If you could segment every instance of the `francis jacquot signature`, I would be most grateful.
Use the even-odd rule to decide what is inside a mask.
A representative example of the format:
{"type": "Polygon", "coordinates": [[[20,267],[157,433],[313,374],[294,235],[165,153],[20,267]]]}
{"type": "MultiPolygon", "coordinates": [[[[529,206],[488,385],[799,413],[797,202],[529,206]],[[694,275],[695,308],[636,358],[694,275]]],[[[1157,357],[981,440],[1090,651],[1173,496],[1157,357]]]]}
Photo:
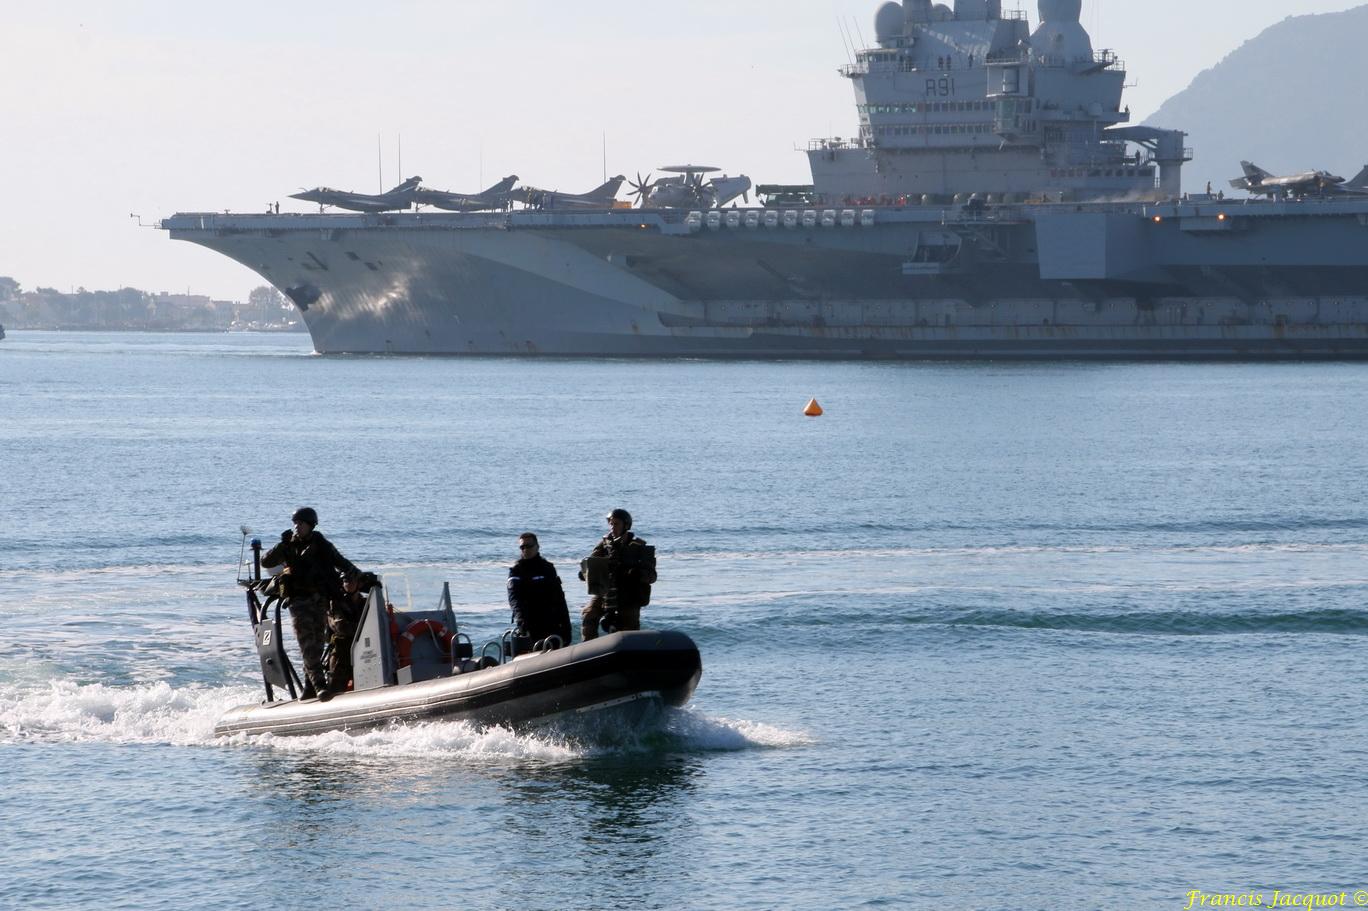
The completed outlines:
{"type": "Polygon", "coordinates": [[[1270,893],[1257,891],[1235,892],[1210,892],[1194,889],[1187,892],[1184,911],[1205,908],[1278,908],[1301,909],[1368,907],[1368,889],[1333,892],[1295,892],[1274,890],[1270,893]]]}

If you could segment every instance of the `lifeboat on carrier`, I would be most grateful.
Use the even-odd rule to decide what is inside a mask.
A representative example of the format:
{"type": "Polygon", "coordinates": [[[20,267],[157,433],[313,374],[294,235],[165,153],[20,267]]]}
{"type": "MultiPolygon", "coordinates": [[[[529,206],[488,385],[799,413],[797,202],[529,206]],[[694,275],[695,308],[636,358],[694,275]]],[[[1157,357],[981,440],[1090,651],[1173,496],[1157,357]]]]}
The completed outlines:
{"type": "Polygon", "coordinates": [[[660,707],[686,705],[702,676],[701,660],[695,643],[682,632],[642,630],[610,633],[580,644],[564,644],[556,636],[535,644],[514,638],[510,630],[475,653],[470,638],[458,630],[447,584],[435,609],[396,611],[386,596],[383,580],[371,587],[352,643],[353,687],[325,701],[302,697],[304,689],[284,647],[280,598],[274,581],[261,579],[258,542],[253,541],[255,570],[238,583],[244,587],[267,699],[228,710],[216,723],[216,735],[251,734],[304,735],[335,731],[356,731],[392,725],[437,720],[464,720],[483,725],[529,726],[611,709],[639,718],[660,707]]]}

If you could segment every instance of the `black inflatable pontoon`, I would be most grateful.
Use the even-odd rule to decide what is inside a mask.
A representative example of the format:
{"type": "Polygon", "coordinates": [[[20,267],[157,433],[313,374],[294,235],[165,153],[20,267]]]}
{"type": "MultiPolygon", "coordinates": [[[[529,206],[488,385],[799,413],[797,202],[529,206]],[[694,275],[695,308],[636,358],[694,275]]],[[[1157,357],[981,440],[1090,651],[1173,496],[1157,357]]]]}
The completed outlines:
{"type": "Polygon", "coordinates": [[[690,699],[703,671],[697,647],[685,633],[669,631],[615,632],[581,644],[516,654],[517,644],[509,633],[487,645],[477,658],[466,635],[458,633],[447,586],[435,611],[394,611],[381,584],[371,589],[352,647],[354,688],[327,701],[297,698],[300,682],[283,647],[280,600],[257,571],[256,578],[240,580],[245,588],[266,690],[266,702],[229,709],[215,725],[216,735],[246,734],[305,735],[337,730],[360,730],[398,723],[445,719],[518,726],[638,702],[680,707],[690,699]],[[282,688],[291,698],[275,698],[282,688]]]}

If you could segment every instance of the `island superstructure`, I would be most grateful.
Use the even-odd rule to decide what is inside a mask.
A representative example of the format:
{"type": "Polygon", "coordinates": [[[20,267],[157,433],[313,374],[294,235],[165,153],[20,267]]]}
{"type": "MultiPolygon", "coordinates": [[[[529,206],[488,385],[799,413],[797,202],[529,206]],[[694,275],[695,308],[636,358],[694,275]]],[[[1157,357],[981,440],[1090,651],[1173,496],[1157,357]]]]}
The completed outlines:
{"type": "Polygon", "coordinates": [[[1042,357],[1361,357],[1368,353],[1368,200],[1353,196],[1255,201],[1181,194],[1182,167],[1192,156],[1181,131],[1132,126],[1122,100],[1126,71],[1114,52],[1096,50],[1081,23],[1081,0],[1040,0],[1037,28],[996,0],[959,0],[950,6],[910,0],[885,3],[875,15],[876,43],[840,70],[854,87],[859,125],[856,137],[814,140],[807,149],[813,184],[761,208],[709,208],[724,193],[638,193],[649,208],[530,208],[454,213],[422,211],[261,215],[180,214],[162,221],[172,236],[215,249],[256,270],[295,302],[322,353],[503,354],[605,356],[909,358],[1042,357]]]}
{"type": "Polygon", "coordinates": [[[854,84],[859,120],[858,138],[815,141],[808,154],[817,191],[825,200],[862,200],[887,204],[954,202],[954,194],[975,193],[994,201],[1176,198],[1180,193],[1182,164],[1190,158],[1182,131],[1117,127],[1131,118],[1121,105],[1126,70],[1111,50],[1096,51],[1080,20],[1082,0],[1041,0],[1041,25],[1032,33],[1022,12],[1003,12],[1000,0],[959,0],[952,9],[923,0],[883,4],[875,19],[879,47],[858,52],[854,63],[840,70],[854,84]]]}

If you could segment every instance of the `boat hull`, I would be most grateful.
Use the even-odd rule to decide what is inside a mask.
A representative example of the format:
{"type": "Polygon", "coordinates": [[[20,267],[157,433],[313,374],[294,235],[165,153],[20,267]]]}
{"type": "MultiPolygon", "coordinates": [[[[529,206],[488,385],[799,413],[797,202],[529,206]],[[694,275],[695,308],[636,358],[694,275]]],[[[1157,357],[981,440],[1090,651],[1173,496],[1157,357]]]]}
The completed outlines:
{"type": "Polygon", "coordinates": [[[570,713],[587,712],[640,699],[654,700],[668,706],[682,706],[691,698],[703,671],[697,647],[686,634],[669,631],[633,631],[613,634],[548,653],[529,655],[493,668],[422,682],[340,694],[326,703],[314,699],[241,706],[230,710],[216,723],[215,734],[222,736],[239,734],[291,736],[370,729],[394,724],[459,719],[482,725],[528,725],[570,713]]]}
{"type": "MultiPolygon", "coordinates": [[[[460,215],[176,216],[163,222],[173,237],[205,245],[254,269],[297,302],[319,353],[646,357],[891,359],[1130,358],[1359,358],[1368,356],[1368,201],[1316,203],[1018,206],[981,210],[921,208],[869,210],[869,222],[842,220],[829,227],[698,227],[676,212],[460,215]]],[[[753,209],[738,219],[776,215],[753,209]]]]}

